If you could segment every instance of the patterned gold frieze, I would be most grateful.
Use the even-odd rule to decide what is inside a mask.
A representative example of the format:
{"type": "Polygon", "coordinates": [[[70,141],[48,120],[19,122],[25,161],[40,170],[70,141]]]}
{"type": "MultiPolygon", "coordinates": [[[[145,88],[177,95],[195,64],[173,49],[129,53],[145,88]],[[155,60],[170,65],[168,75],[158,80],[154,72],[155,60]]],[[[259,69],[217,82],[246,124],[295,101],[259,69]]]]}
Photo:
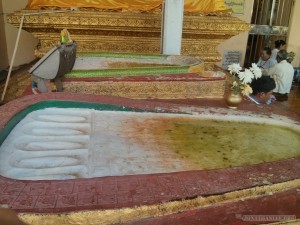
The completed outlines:
{"type": "MultiPolygon", "coordinates": [[[[37,56],[41,57],[54,46],[58,43],[60,30],[67,28],[72,35],[72,39],[76,40],[78,47],[78,51],[126,52],[139,53],[160,53],[160,49],[161,13],[155,13],[117,12],[112,12],[88,10],[84,11],[25,16],[23,28],[32,33],[40,40],[40,44],[37,48],[35,52],[37,56]]],[[[226,13],[221,13],[216,16],[209,16],[197,14],[186,14],[184,18],[182,49],[182,54],[197,56],[206,63],[206,67],[210,67],[215,63],[221,60],[221,57],[217,50],[217,46],[233,36],[250,29],[250,25],[226,13]]],[[[36,12],[35,10],[23,10],[7,16],[8,22],[18,26],[22,14],[36,12]]]]}
{"type": "MultiPolygon", "coordinates": [[[[139,30],[147,30],[152,32],[155,31],[160,32],[161,26],[161,14],[145,13],[113,12],[100,12],[102,13],[83,11],[85,12],[72,12],[25,16],[24,28],[36,27],[37,28],[42,27],[46,24],[51,25],[51,27],[58,28],[62,25],[69,25],[69,28],[79,28],[78,26],[83,29],[94,29],[99,30],[99,27],[113,27],[113,30],[124,30],[123,27],[139,30]]],[[[192,30],[197,33],[212,33],[216,34],[219,33],[223,35],[225,30],[226,34],[229,32],[234,35],[238,34],[240,32],[245,31],[250,29],[250,25],[234,17],[201,16],[198,15],[186,14],[184,20],[183,30],[186,31],[192,30]]],[[[8,22],[14,24],[19,24],[21,14],[30,13],[36,10],[23,10],[7,16],[8,22]]]]}
{"type": "MultiPolygon", "coordinates": [[[[107,36],[96,36],[92,35],[88,36],[80,35],[72,35],[73,40],[77,42],[79,51],[97,51],[108,52],[112,50],[112,49],[116,52],[128,52],[151,53],[160,53],[160,39],[155,37],[148,37],[147,39],[135,37],[131,37],[131,42],[128,42],[127,37],[121,36],[114,36],[108,39],[107,36]]],[[[199,39],[200,40],[190,39],[184,39],[182,45],[182,53],[185,55],[191,55],[200,56],[197,53],[201,52],[201,59],[207,62],[215,62],[220,60],[221,58],[216,48],[223,40],[214,39],[210,41],[210,45],[207,45],[207,41],[199,39]]],[[[57,44],[58,44],[59,35],[55,33],[45,35],[41,33],[33,33],[41,40],[40,43],[41,46],[39,50],[42,55],[48,51],[48,49],[57,44]]]]}
{"type": "Polygon", "coordinates": [[[186,82],[130,82],[126,81],[122,82],[105,81],[97,82],[64,82],[64,91],[67,92],[78,93],[91,94],[123,97],[137,99],[179,99],[212,98],[222,98],[224,94],[225,86],[225,82],[222,80],[218,80],[216,81],[186,82]]]}

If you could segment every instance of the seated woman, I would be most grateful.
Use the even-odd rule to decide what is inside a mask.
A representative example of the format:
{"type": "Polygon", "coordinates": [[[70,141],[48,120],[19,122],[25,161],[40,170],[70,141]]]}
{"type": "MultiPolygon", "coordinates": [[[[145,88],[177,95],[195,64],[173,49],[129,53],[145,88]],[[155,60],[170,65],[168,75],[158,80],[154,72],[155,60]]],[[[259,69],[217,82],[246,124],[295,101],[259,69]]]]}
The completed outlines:
{"type": "Polygon", "coordinates": [[[255,79],[254,79],[250,85],[252,89],[252,94],[248,96],[249,99],[256,104],[269,104],[276,99],[274,97],[272,94],[273,90],[277,87],[276,86],[274,79],[268,76],[262,76],[262,77],[255,79]]]}
{"type": "Polygon", "coordinates": [[[260,56],[261,56],[257,64],[257,66],[263,69],[268,69],[272,67],[276,64],[277,64],[277,61],[275,59],[271,58],[271,49],[268,47],[264,47],[261,51],[260,56]]]}
{"type": "Polygon", "coordinates": [[[283,40],[276,40],[275,43],[275,48],[272,50],[271,59],[272,57],[275,61],[277,58],[277,53],[281,50],[286,50],[286,42],[283,40]]]}

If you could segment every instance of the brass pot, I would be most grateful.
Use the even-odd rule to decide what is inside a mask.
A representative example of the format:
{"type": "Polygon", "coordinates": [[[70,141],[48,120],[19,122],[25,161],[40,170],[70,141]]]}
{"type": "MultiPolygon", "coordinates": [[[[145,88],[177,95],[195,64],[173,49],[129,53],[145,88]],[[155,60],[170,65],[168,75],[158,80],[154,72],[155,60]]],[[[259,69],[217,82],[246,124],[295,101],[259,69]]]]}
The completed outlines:
{"type": "Polygon", "coordinates": [[[235,92],[231,91],[227,96],[225,100],[228,107],[232,109],[237,109],[238,105],[239,106],[242,101],[242,97],[240,93],[240,92],[233,93],[235,92]]]}

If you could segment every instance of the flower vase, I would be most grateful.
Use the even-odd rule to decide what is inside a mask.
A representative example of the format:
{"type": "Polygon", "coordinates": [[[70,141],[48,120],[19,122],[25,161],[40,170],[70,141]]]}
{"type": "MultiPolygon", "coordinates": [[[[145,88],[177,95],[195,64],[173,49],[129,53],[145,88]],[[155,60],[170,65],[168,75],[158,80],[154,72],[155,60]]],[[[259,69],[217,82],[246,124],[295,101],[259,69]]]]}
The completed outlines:
{"type": "Polygon", "coordinates": [[[230,91],[225,100],[228,107],[232,109],[237,109],[237,108],[240,104],[242,101],[242,97],[240,92],[238,91],[230,91]]]}

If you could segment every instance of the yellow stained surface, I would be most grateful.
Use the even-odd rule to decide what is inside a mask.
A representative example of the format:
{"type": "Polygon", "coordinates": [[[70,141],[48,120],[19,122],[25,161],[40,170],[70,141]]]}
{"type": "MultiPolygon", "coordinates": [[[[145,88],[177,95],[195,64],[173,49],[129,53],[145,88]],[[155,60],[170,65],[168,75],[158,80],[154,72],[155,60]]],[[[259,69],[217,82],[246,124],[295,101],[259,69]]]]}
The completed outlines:
{"type": "MultiPolygon", "coordinates": [[[[143,11],[150,11],[155,9],[161,6],[163,0],[28,0],[27,8],[32,9],[38,9],[41,7],[88,7],[102,9],[113,9],[118,10],[122,9],[126,10],[143,11]]],[[[225,6],[224,0],[185,0],[185,11],[188,12],[214,12],[228,9],[225,6]]]]}
{"type": "MultiPolygon", "coordinates": [[[[191,167],[195,169],[209,169],[248,165],[300,156],[300,133],[286,127],[275,126],[271,125],[241,122],[235,122],[212,120],[207,120],[188,118],[178,118],[151,118],[143,122],[136,120],[129,122],[136,131],[132,135],[138,143],[153,149],[156,149],[162,153],[170,151],[174,153],[176,158],[183,160],[191,167]]],[[[168,157],[172,156],[168,153],[168,157]]]]}
{"type": "Polygon", "coordinates": [[[133,68],[150,67],[158,67],[175,66],[179,66],[174,64],[169,64],[147,63],[130,62],[111,62],[109,63],[108,64],[108,68],[115,68],[119,69],[120,68],[133,68]]]}

